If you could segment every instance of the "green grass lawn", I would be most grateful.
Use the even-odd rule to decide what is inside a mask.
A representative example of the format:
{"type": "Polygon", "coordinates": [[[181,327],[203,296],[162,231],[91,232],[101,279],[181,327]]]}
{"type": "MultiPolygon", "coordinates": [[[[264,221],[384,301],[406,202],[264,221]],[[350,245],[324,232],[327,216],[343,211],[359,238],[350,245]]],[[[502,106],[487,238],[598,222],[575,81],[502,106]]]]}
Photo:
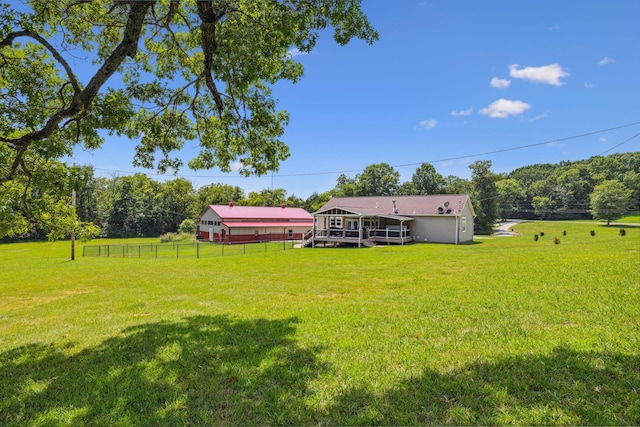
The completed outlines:
{"type": "Polygon", "coordinates": [[[518,237],[483,237],[468,245],[421,244],[367,248],[322,248],[253,253],[211,258],[113,258],[81,257],[69,262],[69,242],[0,244],[0,425],[349,425],[396,424],[640,425],[640,228],[626,227],[626,237],[619,236],[619,226],[606,227],[594,222],[535,222],[518,225],[518,237]]]}

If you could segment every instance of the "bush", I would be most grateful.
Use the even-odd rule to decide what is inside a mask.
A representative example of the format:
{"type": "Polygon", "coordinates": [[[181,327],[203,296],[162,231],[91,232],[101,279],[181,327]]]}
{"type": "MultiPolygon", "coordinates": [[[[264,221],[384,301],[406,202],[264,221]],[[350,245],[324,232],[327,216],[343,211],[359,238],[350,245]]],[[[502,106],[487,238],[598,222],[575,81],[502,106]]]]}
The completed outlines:
{"type": "Polygon", "coordinates": [[[192,239],[193,238],[192,234],[182,233],[177,233],[169,232],[160,236],[160,243],[174,242],[192,239]]]}
{"type": "Polygon", "coordinates": [[[622,236],[626,236],[626,229],[622,228],[619,231],[619,235],[622,236]]]}
{"type": "Polygon", "coordinates": [[[565,230],[563,230],[563,234],[562,232],[563,236],[565,236],[567,235],[567,231],[565,230]]]}
{"type": "Polygon", "coordinates": [[[534,236],[534,241],[538,241],[539,237],[538,233],[537,235],[536,233],[534,236]]]}
{"type": "Polygon", "coordinates": [[[196,226],[195,222],[191,219],[186,219],[181,222],[181,223],[178,228],[179,233],[189,234],[193,235],[196,231],[196,226]]]}
{"type": "Polygon", "coordinates": [[[591,236],[595,236],[596,232],[595,234],[595,230],[591,230],[590,233],[591,236]]]}
{"type": "Polygon", "coordinates": [[[554,241],[553,239],[554,244],[560,244],[560,239],[558,237],[554,237],[554,241]]]}
{"type": "Polygon", "coordinates": [[[540,233],[540,236],[544,236],[544,232],[542,230],[540,233]]]}

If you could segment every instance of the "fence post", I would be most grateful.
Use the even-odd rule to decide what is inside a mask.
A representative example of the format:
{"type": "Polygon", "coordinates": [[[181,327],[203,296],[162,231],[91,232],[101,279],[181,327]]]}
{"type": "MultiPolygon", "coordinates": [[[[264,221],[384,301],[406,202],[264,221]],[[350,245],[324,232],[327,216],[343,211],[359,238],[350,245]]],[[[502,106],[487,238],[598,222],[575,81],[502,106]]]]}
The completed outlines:
{"type": "Polygon", "coordinates": [[[158,257],[158,245],[155,245],[155,256],[157,260],[158,257]]]}
{"type": "Polygon", "coordinates": [[[122,251],[122,256],[124,259],[125,255],[125,247],[123,244],[122,251]]]}
{"type": "Polygon", "coordinates": [[[221,243],[221,246],[222,256],[224,256],[224,243],[221,243]]]}
{"type": "Polygon", "coordinates": [[[175,245],[176,249],[176,258],[179,258],[179,245],[175,245]]]}
{"type": "Polygon", "coordinates": [[[199,246],[201,245],[197,244],[196,245],[196,256],[198,260],[199,258],[199,246]]]}

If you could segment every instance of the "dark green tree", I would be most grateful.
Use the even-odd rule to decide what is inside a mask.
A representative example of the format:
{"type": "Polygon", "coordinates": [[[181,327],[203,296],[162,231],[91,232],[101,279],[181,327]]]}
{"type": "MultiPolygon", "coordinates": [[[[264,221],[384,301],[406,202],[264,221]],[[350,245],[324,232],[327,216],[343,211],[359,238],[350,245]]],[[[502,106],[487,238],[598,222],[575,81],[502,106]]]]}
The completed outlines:
{"type": "Polygon", "coordinates": [[[420,195],[424,195],[443,194],[445,186],[445,180],[443,176],[437,172],[432,164],[424,163],[419,167],[417,168],[411,179],[411,182],[415,191],[413,194],[420,195]]]}
{"type": "Polygon", "coordinates": [[[499,213],[498,194],[496,186],[496,182],[497,176],[490,170],[492,162],[485,159],[485,161],[477,161],[469,166],[472,171],[471,188],[472,186],[471,199],[476,213],[475,224],[475,233],[480,234],[491,234],[493,231],[494,223],[499,217],[499,213]]]}
{"type": "Polygon", "coordinates": [[[227,204],[230,202],[241,204],[245,197],[244,191],[240,187],[223,184],[217,183],[219,184],[210,184],[202,187],[197,190],[197,196],[199,211],[203,210],[207,206],[212,204],[216,205],[227,204]]]}
{"type": "Polygon", "coordinates": [[[398,194],[400,174],[392,167],[386,163],[378,163],[366,167],[363,172],[356,176],[356,181],[357,195],[362,196],[379,196],[396,195],[398,194]]]}

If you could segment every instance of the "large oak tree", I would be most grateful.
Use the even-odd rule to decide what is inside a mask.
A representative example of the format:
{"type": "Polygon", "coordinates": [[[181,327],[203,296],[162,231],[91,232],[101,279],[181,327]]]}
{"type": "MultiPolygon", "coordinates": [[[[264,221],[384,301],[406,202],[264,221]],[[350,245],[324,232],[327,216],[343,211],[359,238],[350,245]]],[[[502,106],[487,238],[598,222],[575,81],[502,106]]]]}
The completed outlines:
{"type": "Polygon", "coordinates": [[[29,194],[34,174],[47,170],[51,162],[70,154],[77,145],[93,150],[101,145],[105,134],[125,135],[136,143],[134,165],[166,171],[183,166],[174,153],[188,141],[196,141],[200,148],[199,154],[187,164],[194,169],[218,168],[229,172],[232,162],[243,161],[243,174],[261,174],[276,170],[289,153],[282,137],[289,118],[287,112],[279,110],[270,88],[278,80],[296,81],[303,75],[303,66],[294,60],[293,49],[309,53],[323,29],[333,28],[335,41],[344,45],[356,36],[371,44],[378,36],[361,10],[361,0],[63,0],[52,1],[30,0],[26,4],[0,3],[0,181],[2,196],[19,197],[21,209],[3,212],[15,218],[14,227],[21,228],[34,200],[29,194]]]}

